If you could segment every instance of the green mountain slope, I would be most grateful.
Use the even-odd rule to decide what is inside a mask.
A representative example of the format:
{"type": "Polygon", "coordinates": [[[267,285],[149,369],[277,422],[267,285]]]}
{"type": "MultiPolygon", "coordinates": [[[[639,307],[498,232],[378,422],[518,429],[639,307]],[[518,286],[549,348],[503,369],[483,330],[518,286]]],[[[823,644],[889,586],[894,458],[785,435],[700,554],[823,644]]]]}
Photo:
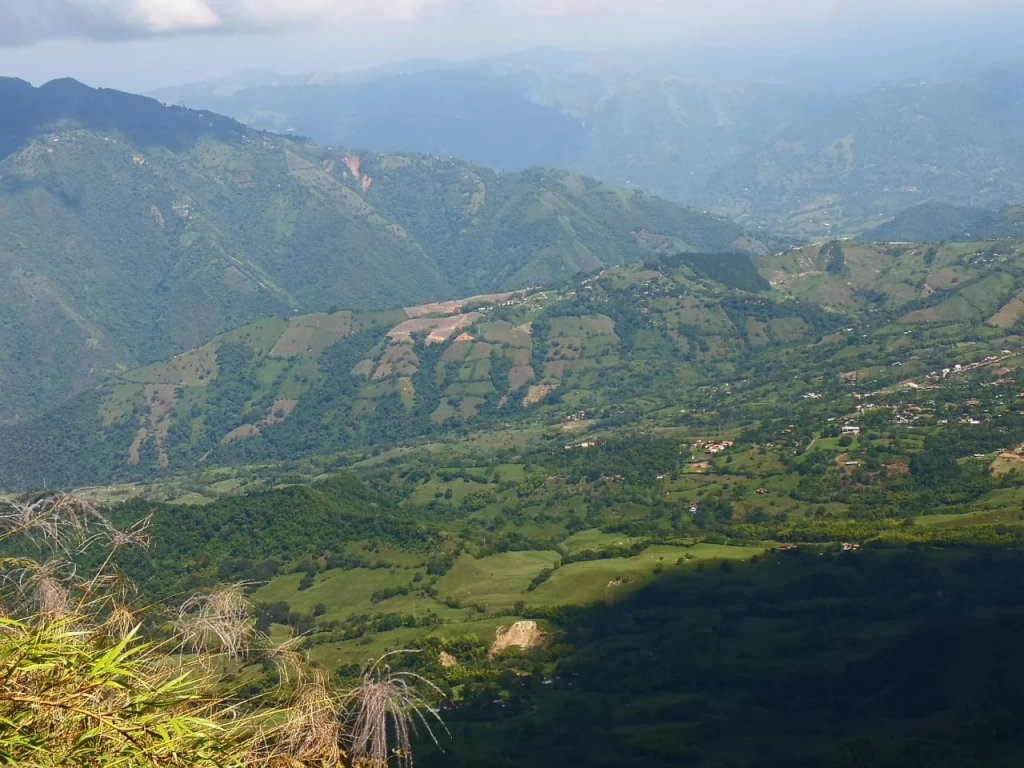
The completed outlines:
{"type": "Polygon", "coordinates": [[[558,290],[533,290],[384,312],[341,312],[264,320],[235,330],[183,355],[120,375],[45,417],[0,430],[1,486],[31,485],[44,479],[71,485],[221,464],[289,460],[362,446],[385,445],[516,421],[566,417],[579,411],[615,418],[668,406],[681,395],[728,382],[743,374],[749,359],[769,360],[778,349],[814,342],[841,322],[808,302],[777,301],[760,293],[768,288],[745,254],[712,257],[696,255],[657,259],[648,264],[613,269],[558,290]]]}
{"type": "Polygon", "coordinates": [[[164,106],[145,98],[58,81],[36,89],[18,80],[0,80],[0,259],[5,275],[0,313],[0,421],[14,421],[42,411],[68,395],[87,389],[109,372],[151,362],[198,345],[218,333],[268,315],[400,305],[536,284],[644,256],[634,233],[657,235],[681,250],[758,249],[736,225],[633,192],[625,192],[567,173],[554,172],[501,176],[451,159],[357,154],[253,131],[217,115],[164,106]]]}
{"type": "Polygon", "coordinates": [[[67,485],[149,478],[213,467],[276,463],[471,434],[484,435],[510,426],[563,424],[570,419],[611,424],[675,423],[695,412],[713,426],[720,396],[739,397],[755,416],[763,406],[784,413],[781,393],[796,399],[809,391],[861,381],[880,389],[984,359],[1006,360],[1024,341],[1024,245],[1017,241],[952,244],[869,244],[835,241],[759,257],[740,254],[658,256],[555,286],[384,311],[342,311],[265,319],[239,328],[175,358],[122,373],[43,416],[0,429],[0,488],[52,483],[67,485]]]}
{"type": "Polygon", "coordinates": [[[793,250],[758,260],[760,271],[776,291],[797,298],[814,300],[828,309],[859,316],[886,318],[914,324],[959,326],[959,335],[968,335],[968,328],[984,324],[999,328],[1014,328],[1021,316],[1015,312],[1015,298],[1024,286],[1024,250],[1019,241],[938,244],[880,244],[837,241],[793,250]]]}

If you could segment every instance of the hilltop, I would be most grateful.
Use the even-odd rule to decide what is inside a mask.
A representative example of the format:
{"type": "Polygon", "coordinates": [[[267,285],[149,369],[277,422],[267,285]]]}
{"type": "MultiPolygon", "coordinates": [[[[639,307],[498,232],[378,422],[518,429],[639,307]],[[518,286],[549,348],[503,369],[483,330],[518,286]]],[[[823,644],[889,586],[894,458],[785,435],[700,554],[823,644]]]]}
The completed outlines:
{"type": "Polygon", "coordinates": [[[647,233],[680,250],[763,249],[735,224],[635,192],[620,190],[570,173],[547,171],[502,175],[452,159],[353,152],[252,130],[230,119],[65,80],[35,88],[18,80],[0,80],[0,255],[8,281],[0,312],[0,348],[6,350],[0,368],[0,422],[25,419],[101,382],[110,372],[123,371],[196,347],[217,334],[267,316],[405,305],[546,283],[603,266],[639,260],[647,253],[637,238],[647,233]]]}

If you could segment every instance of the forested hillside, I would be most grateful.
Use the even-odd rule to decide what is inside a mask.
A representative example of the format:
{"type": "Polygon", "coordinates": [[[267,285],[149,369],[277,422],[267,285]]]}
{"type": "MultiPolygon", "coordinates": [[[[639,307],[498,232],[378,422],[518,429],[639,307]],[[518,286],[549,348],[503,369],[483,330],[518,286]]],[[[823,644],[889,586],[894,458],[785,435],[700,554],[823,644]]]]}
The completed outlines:
{"type": "Polygon", "coordinates": [[[214,335],[268,315],[403,305],[550,282],[578,272],[643,258],[635,232],[662,237],[678,250],[760,249],[736,225],[637,193],[626,192],[562,171],[503,176],[453,159],[359,154],[255,131],[214,114],[164,107],[149,99],[60,80],[37,89],[17,80],[0,80],[0,255],[5,271],[1,309],[0,421],[12,422],[39,413],[74,393],[91,388],[112,371],[129,369],[202,344],[214,335]]]}

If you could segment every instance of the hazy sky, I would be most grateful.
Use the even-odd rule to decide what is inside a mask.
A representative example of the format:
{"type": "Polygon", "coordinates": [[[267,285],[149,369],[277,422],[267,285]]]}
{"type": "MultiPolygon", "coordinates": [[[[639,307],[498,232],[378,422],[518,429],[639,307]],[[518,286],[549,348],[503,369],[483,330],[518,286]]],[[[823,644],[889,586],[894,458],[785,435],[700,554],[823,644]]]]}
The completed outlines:
{"type": "Polygon", "coordinates": [[[1024,32],[998,20],[1019,12],[1024,20],[1024,0],[0,0],[0,74],[40,81],[70,75],[90,83],[138,90],[216,76],[243,69],[261,66],[283,72],[350,69],[420,56],[463,58],[495,54],[526,47],[552,45],[581,49],[702,43],[773,47],[803,52],[828,49],[828,44],[855,45],[850,56],[871,57],[874,47],[911,43],[927,27],[939,42],[951,35],[950,49],[964,50],[957,40],[975,38],[979,43],[996,30],[995,47],[1024,43],[1024,32]]]}

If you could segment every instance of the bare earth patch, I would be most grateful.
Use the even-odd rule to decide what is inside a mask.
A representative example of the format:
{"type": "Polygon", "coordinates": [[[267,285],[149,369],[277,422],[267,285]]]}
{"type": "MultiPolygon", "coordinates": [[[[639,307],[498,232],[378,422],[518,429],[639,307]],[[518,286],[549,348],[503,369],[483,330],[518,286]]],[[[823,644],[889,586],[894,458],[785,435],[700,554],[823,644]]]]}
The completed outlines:
{"type": "Polygon", "coordinates": [[[461,315],[439,318],[433,318],[411,319],[399,324],[389,331],[387,335],[394,341],[411,341],[413,333],[429,332],[427,343],[443,343],[455,333],[471,326],[483,316],[479,313],[474,312],[461,315]]]}
{"type": "Polygon", "coordinates": [[[535,621],[518,621],[510,627],[499,627],[496,631],[496,636],[489,652],[493,655],[512,647],[526,649],[543,646],[544,636],[535,621]]]}
{"type": "Polygon", "coordinates": [[[439,655],[439,662],[443,668],[452,668],[458,666],[458,662],[456,658],[447,652],[442,651],[439,655]]]}
{"type": "Polygon", "coordinates": [[[562,430],[569,433],[584,431],[590,428],[594,424],[593,420],[580,420],[569,422],[563,425],[562,430]]]}
{"type": "Polygon", "coordinates": [[[410,338],[403,336],[388,347],[372,377],[375,382],[395,374],[410,376],[418,372],[420,362],[415,352],[410,338]]]}
{"type": "Polygon", "coordinates": [[[548,384],[535,385],[530,387],[524,400],[524,406],[531,406],[539,403],[552,392],[555,390],[555,386],[548,384]]]}
{"type": "Polygon", "coordinates": [[[1014,451],[1006,451],[999,454],[992,464],[990,468],[992,472],[996,477],[1011,472],[1024,470],[1024,456],[1021,455],[1014,451]]]}
{"type": "Polygon", "coordinates": [[[228,445],[234,442],[255,437],[261,434],[261,428],[281,423],[293,413],[299,402],[298,400],[292,400],[278,399],[271,407],[266,415],[260,422],[243,425],[233,430],[223,437],[220,445],[228,445]]]}
{"type": "Polygon", "coordinates": [[[158,462],[161,467],[169,467],[170,461],[166,446],[166,441],[171,423],[171,414],[177,402],[178,396],[178,387],[170,384],[145,384],[144,395],[148,411],[147,425],[140,427],[129,449],[129,464],[138,465],[141,459],[140,450],[152,438],[158,453],[158,462]]]}
{"type": "Polygon", "coordinates": [[[136,467],[140,462],[140,451],[148,436],[148,432],[146,428],[142,427],[137,432],[129,449],[129,464],[136,467]]]}
{"type": "Polygon", "coordinates": [[[297,399],[277,399],[271,408],[263,423],[267,425],[273,425],[282,422],[294,412],[299,402],[297,399]]]}
{"type": "Polygon", "coordinates": [[[418,318],[430,315],[450,315],[458,312],[465,306],[478,306],[498,303],[509,300],[515,297],[526,295],[527,291],[521,289],[520,291],[496,294],[479,295],[463,299],[443,302],[436,302],[405,308],[406,315],[411,318],[418,318]]]}
{"type": "Polygon", "coordinates": [[[995,315],[988,319],[987,323],[992,326],[1005,329],[1013,327],[1024,315],[1024,302],[1019,298],[1014,298],[1007,304],[995,315]]]}
{"type": "Polygon", "coordinates": [[[519,389],[535,378],[535,373],[533,369],[530,365],[517,365],[512,367],[509,373],[510,388],[514,391],[519,389]]]}
{"type": "Polygon", "coordinates": [[[222,445],[227,445],[242,440],[258,436],[261,433],[259,427],[255,424],[245,424],[231,431],[220,441],[222,445]]]}

